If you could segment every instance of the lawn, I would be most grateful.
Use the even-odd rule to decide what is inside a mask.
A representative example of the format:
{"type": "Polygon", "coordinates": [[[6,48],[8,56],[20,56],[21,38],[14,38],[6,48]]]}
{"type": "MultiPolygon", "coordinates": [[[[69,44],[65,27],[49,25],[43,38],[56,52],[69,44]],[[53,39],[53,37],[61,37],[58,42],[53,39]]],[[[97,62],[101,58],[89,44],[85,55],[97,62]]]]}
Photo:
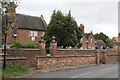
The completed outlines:
{"type": "Polygon", "coordinates": [[[22,66],[14,65],[7,65],[5,70],[4,68],[2,71],[2,77],[5,78],[9,78],[21,76],[29,74],[29,69],[27,65],[20,65],[22,66]]]}

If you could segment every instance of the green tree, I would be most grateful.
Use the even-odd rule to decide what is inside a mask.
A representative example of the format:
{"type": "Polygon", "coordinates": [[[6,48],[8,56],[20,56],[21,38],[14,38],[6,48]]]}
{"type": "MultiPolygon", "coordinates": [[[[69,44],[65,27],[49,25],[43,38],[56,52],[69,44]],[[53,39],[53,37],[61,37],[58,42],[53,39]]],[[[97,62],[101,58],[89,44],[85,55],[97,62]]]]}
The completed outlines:
{"type": "Polygon", "coordinates": [[[45,37],[44,37],[46,41],[48,47],[51,40],[52,36],[55,36],[56,37],[56,41],[57,41],[59,47],[63,46],[61,47],[65,48],[70,46],[74,47],[79,41],[81,37],[81,33],[79,29],[78,30],[78,26],[75,20],[71,15],[71,14],[70,10],[69,13],[66,15],[62,15],[64,14],[60,11],[59,10],[57,11],[54,10],[52,15],[51,18],[50,23],[49,23],[47,28],[46,31],[45,37]]]}
{"type": "Polygon", "coordinates": [[[96,40],[103,40],[106,44],[108,47],[112,48],[113,44],[112,38],[111,40],[107,35],[103,34],[105,33],[100,32],[100,33],[95,34],[94,37],[96,40]]]}
{"type": "Polygon", "coordinates": [[[15,21],[17,21],[16,16],[12,14],[16,11],[15,10],[17,7],[18,6],[17,3],[11,2],[0,2],[2,5],[1,13],[2,13],[2,44],[4,41],[4,37],[5,31],[9,29],[9,27],[14,27],[12,26],[15,21]],[[4,12],[2,12],[2,11],[3,11],[4,12]]]}

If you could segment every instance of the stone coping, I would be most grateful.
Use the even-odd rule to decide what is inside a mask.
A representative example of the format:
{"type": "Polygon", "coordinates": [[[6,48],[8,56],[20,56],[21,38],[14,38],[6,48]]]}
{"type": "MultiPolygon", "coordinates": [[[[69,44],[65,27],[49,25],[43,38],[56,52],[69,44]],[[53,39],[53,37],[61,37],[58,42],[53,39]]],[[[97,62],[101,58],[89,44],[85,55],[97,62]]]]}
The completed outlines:
{"type": "MultiPolygon", "coordinates": [[[[25,57],[8,57],[5,59],[10,60],[25,60],[27,58],[25,57]]],[[[4,58],[0,57],[0,61],[1,60],[4,58]]]]}
{"type": "Polygon", "coordinates": [[[62,58],[75,57],[95,57],[95,55],[63,55],[61,56],[36,56],[36,58],[62,58]]]}
{"type": "Polygon", "coordinates": [[[114,54],[107,54],[107,56],[120,56],[120,55],[114,54]]]}
{"type": "MultiPolygon", "coordinates": [[[[12,48],[6,50],[17,50],[15,51],[20,50],[27,50],[25,51],[30,50],[42,50],[40,49],[10,49],[12,48]]],[[[4,50],[3,48],[2,50],[4,50]]]]}
{"type": "Polygon", "coordinates": [[[70,51],[68,50],[72,50],[75,51],[73,50],[78,51],[96,51],[96,49],[56,49],[59,50],[64,50],[62,51],[66,50],[70,51]]]}

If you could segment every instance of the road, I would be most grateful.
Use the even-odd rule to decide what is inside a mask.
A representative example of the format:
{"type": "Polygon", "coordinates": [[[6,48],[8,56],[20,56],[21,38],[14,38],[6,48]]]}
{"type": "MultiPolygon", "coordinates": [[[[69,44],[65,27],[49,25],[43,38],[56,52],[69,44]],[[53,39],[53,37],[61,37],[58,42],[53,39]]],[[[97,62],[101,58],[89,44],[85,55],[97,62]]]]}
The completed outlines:
{"type": "Polygon", "coordinates": [[[33,75],[27,77],[30,78],[118,78],[118,64],[104,64],[106,65],[93,66],[81,68],[68,69],[64,70],[49,72],[41,73],[37,73],[33,75]]]}

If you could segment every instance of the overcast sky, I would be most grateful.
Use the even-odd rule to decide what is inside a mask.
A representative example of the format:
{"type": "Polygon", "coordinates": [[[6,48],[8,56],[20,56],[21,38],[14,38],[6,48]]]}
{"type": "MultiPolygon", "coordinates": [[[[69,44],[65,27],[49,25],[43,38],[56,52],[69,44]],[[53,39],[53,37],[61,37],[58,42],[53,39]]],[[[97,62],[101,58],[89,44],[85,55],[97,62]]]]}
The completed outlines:
{"type": "Polygon", "coordinates": [[[77,1],[71,0],[21,0],[17,9],[17,13],[25,14],[29,15],[36,16],[40,17],[40,15],[43,15],[46,22],[48,24],[50,20],[51,15],[54,9],[55,10],[60,10],[65,14],[67,14],[70,9],[73,17],[75,17],[75,19],[77,22],[78,26],[82,23],[85,27],[85,32],[88,33],[91,31],[93,32],[93,34],[101,32],[105,33],[107,35],[112,38],[113,37],[117,36],[118,32],[118,0],[98,0],[100,1],[92,0],[75,0],[77,1]]]}

